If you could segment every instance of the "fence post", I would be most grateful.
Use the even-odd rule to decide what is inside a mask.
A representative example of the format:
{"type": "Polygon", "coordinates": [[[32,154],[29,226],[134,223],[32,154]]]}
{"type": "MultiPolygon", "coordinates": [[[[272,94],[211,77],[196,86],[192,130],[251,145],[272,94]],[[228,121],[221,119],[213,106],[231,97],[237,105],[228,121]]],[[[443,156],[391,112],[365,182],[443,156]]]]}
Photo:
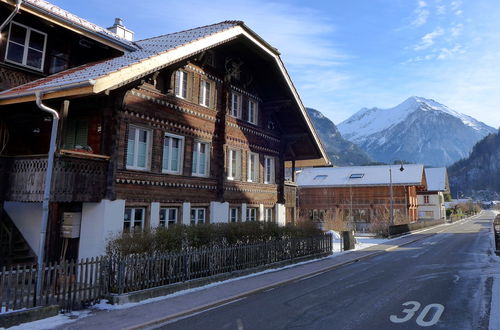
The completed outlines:
{"type": "Polygon", "coordinates": [[[119,294],[123,294],[124,293],[125,271],[125,258],[127,257],[122,257],[118,259],[117,266],[117,290],[119,294]]]}

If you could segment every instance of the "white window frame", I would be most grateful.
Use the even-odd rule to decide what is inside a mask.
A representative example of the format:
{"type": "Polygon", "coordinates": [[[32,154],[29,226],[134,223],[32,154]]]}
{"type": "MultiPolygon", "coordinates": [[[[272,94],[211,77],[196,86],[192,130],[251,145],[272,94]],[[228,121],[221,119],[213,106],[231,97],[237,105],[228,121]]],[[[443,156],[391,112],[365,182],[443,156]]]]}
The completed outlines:
{"type": "Polygon", "coordinates": [[[227,179],[230,180],[240,180],[241,178],[241,150],[239,149],[235,149],[229,148],[228,150],[228,154],[227,179]],[[238,157],[236,159],[236,168],[234,174],[233,171],[233,161],[234,157],[238,157]]]}
{"type": "Polygon", "coordinates": [[[274,184],[275,182],[275,157],[268,156],[264,156],[264,183],[267,184],[274,184]]]}
{"type": "Polygon", "coordinates": [[[242,104],[242,95],[233,91],[231,94],[231,116],[239,119],[242,117],[241,116],[242,110],[241,112],[242,104]],[[234,106],[237,105],[237,107],[234,106]],[[236,97],[236,102],[235,100],[236,97]]]}
{"type": "Polygon", "coordinates": [[[204,207],[195,207],[190,209],[190,223],[191,225],[198,224],[205,224],[206,222],[206,210],[208,210],[204,207]],[[197,216],[199,216],[199,210],[203,210],[203,218],[201,219],[197,216]],[[194,211],[195,216],[193,219],[193,213],[194,211]]]}
{"type": "Polygon", "coordinates": [[[146,208],[144,207],[125,207],[124,213],[123,226],[123,231],[126,232],[132,232],[136,230],[135,223],[137,220],[133,217],[135,217],[135,211],[138,210],[142,210],[142,219],[138,220],[141,222],[141,227],[140,225],[141,232],[144,228],[145,218],[146,212],[146,208]],[[131,219],[126,220],[125,216],[127,212],[127,210],[131,210],[131,219]],[[127,231],[125,227],[125,223],[127,223],[127,222],[130,224],[127,231]]]}
{"type": "Polygon", "coordinates": [[[15,22],[11,22],[9,27],[9,31],[7,43],[5,53],[5,61],[11,63],[22,66],[42,72],[44,67],[46,51],[47,35],[48,34],[20,23],[15,22]],[[27,64],[27,59],[29,47],[29,42],[32,31],[44,35],[44,43],[42,53],[41,68],[31,66],[27,64]],[[20,46],[23,46],[24,50],[23,51],[23,58],[21,63],[11,60],[7,58],[8,54],[9,46],[11,42],[20,46]],[[13,24],[20,26],[26,29],[26,35],[25,40],[23,45],[16,42],[10,40],[11,38],[11,29],[13,24]]]}
{"type": "Polygon", "coordinates": [[[164,133],[164,136],[162,150],[165,154],[165,139],[170,139],[168,150],[168,155],[169,163],[167,167],[165,167],[164,160],[164,155],[162,155],[162,173],[173,174],[182,174],[183,168],[184,152],[184,148],[185,140],[183,136],[173,134],[169,133],[164,133]],[[172,145],[171,141],[175,138],[180,140],[179,152],[178,163],[178,170],[171,170],[172,154],[172,145]]]}
{"type": "Polygon", "coordinates": [[[194,162],[195,158],[195,152],[197,155],[196,160],[197,158],[197,160],[196,164],[192,164],[192,175],[195,176],[204,177],[208,177],[210,172],[209,166],[210,162],[211,146],[211,144],[207,142],[196,140],[193,143],[193,149],[192,162],[194,162]],[[205,145],[206,154],[205,163],[205,173],[200,173],[200,166],[201,164],[199,155],[200,155],[201,144],[205,145]]]}
{"type": "Polygon", "coordinates": [[[128,134],[130,134],[131,128],[135,129],[134,143],[133,152],[133,156],[132,165],[128,165],[128,156],[129,152],[128,145],[128,141],[130,136],[128,136],[127,141],[127,150],[125,162],[126,166],[126,169],[139,170],[145,171],[149,170],[150,166],[150,162],[151,156],[150,154],[151,150],[151,142],[152,130],[139,126],[133,125],[129,125],[128,130],[128,134]],[[145,167],[137,166],[138,160],[139,136],[141,131],[147,132],[146,143],[146,152],[145,167]]]}
{"type": "Polygon", "coordinates": [[[229,223],[236,223],[239,221],[239,217],[240,209],[237,207],[231,207],[229,210],[229,219],[228,217],[229,223]]]}
{"type": "Polygon", "coordinates": [[[206,107],[210,107],[211,97],[211,86],[212,86],[211,82],[205,79],[201,79],[200,82],[200,87],[199,104],[206,107]]]}
{"type": "Polygon", "coordinates": [[[259,182],[259,164],[260,166],[259,158],[259,154],[254,152],[249,151],[247,154],[247,181],[250,182],[259,182]],[[256,173],[255,174],[255,177],[256,178],[252,179],[252,172],[256,173]],[[252,165],[252,156],[256,157],[252,165]]]}
{"type": "Polygon", "coordinates": [[[252,221],[257,221],[257,208],[255,207],[247,207],[246,212],[246,220],[247,222],[252,221]]]}
{"type": "Polygon", "coordinates": [[[179,208],[177,207],[161,207],[159,213],[159,225],[160,227],[169,228],[174,225],[178,224],[179,214],[179,208]],[[174,223],[171,223],[172,219],[169,219],[169,215],[171,210],[175,210],[175,219],[173,219],[174,223]],[[163,220],[161,219],[162,217],[162,212],[163,214],[163,220]]]}
{"type": "Polygon", "coordinates": [[[252,124],[257,125],[258,121],[258,103],[255,101],[250,99],[249,101],[248,99],[248,122],[252,124]],[[253,111],[252,116],[250,116],[250,112],[252,107],[253,104],[253,111]]]}
{"type": "Polygon", "coordinates": [[[188,80],[188,74],[186,71],[182,70],[178,70],[175,72],[174,87],[174,92],[175,96],[180,98],[185,99],[187,98],[188,86],[189,81],[188,80]],[[184,82],[185,80],[186,84],[184,86],[184,82]]]}
{"type": "Polygon", "coordinates": [[[268,222],[272,222],[273,220],[273,208],[264,208],[264,221],[268,222]]]}

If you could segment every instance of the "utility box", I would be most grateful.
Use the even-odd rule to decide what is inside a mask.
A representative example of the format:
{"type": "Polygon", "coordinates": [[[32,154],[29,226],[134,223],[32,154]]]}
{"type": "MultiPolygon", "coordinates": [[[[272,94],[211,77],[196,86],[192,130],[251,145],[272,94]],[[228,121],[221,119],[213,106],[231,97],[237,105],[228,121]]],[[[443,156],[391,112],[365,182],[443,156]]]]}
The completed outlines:
{"type": "Polygon", "coordinates": [[[66,238],[76,238],[80,237],[81,216],[81,212],[64,212],[63,215],[63,220],[61,224],[61,237],[66,238]]]}
{"type": "Polygon", "coordinates": [[[355,242],[354,233],[351,229],[350,231],[343,231],[342,233],[343,247],[344,251],[351,250],[355,248],[355,242]]]}

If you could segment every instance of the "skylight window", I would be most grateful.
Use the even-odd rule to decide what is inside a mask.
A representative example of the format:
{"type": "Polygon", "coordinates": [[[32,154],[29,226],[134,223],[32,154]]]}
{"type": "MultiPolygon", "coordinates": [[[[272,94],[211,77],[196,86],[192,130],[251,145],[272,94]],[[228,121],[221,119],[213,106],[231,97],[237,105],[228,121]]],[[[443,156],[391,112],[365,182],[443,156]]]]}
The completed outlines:
{"type": "Polygon", "coordinates": [[[316,175],[313,180],[316,181],[321,181],[327,178],[328,175],[316,175]]]}
{"type": "Polygon", "coordinates": [[[365,173],[355,173],[351,174],[349,178],[352,179],[356,179],[363,178],[364,174],[365,173]]]}

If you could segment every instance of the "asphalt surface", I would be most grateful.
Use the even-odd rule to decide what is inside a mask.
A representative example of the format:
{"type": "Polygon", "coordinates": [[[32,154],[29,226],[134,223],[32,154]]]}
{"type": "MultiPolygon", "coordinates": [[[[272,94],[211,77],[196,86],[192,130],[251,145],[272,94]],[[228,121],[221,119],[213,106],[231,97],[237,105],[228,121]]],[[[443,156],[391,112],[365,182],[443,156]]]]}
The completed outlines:
{"type": "Polygon", "coordinates": [[[435,227],[430,233],[435,233],[415,242],[348,265],[289,283],[258,293],[243,297],[211,309],[154,326],[158,329],[419,329],[488,329],[490,314],[491,292],[494,274],[498,272],[498,262],[493,261],[491,233],[492,213],[485,212],[479,217],[452,225],[435,227]]]}

